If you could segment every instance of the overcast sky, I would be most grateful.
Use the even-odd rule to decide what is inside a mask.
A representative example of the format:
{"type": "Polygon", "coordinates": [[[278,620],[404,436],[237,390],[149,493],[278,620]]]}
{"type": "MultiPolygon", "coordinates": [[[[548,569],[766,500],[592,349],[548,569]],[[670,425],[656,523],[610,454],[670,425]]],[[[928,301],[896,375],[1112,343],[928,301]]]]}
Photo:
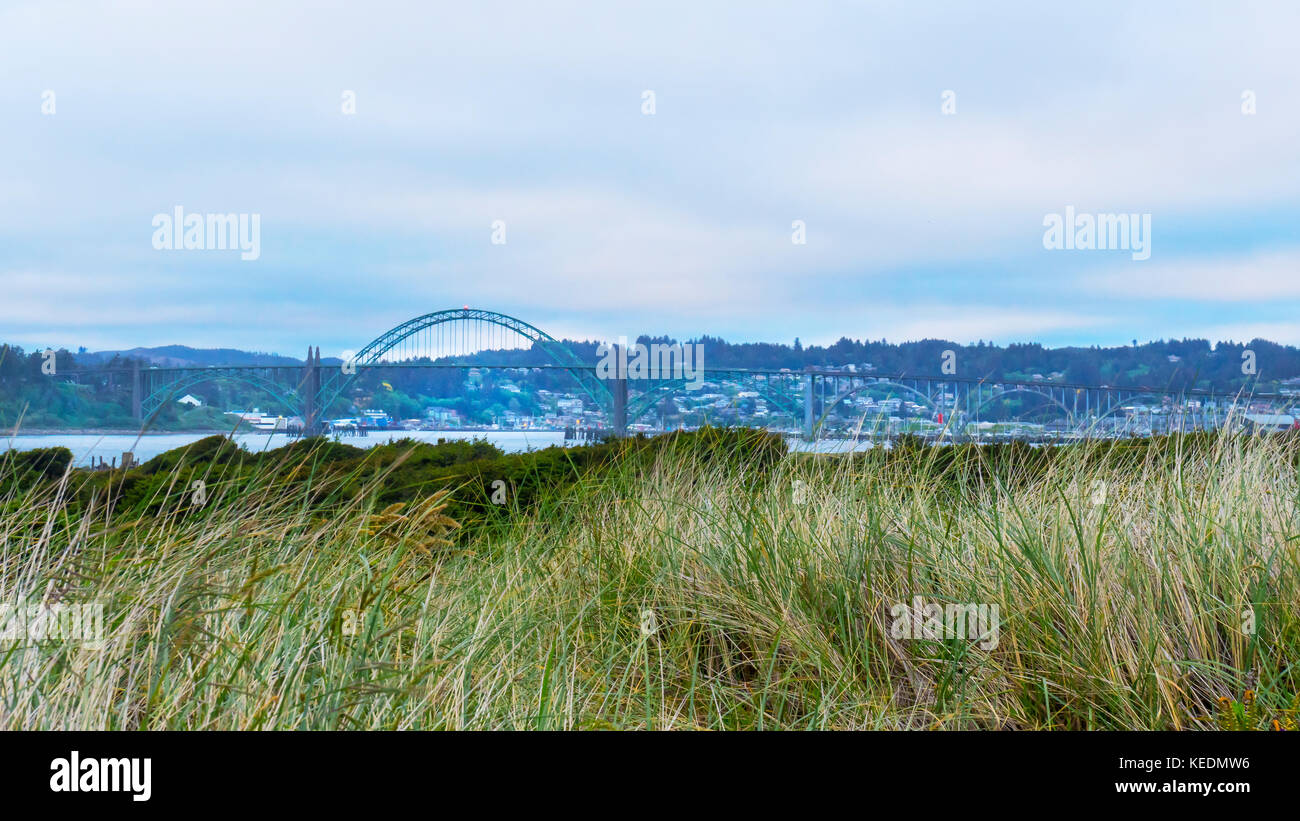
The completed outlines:
{"type": "Polygon", "coordinates": [[[1300,339],[1300,3],[817,2],[364,3],[190,2],[5,2],[0,18],[0,339],[29,347],[116,348],[174,343],[301,354],[310,343],[336,355],[417,314],[466,304],[510,313],[558,336],[596,339],[644,333],[825,344],[838,338],[1111,344],[1170,337],[1300,339]],[[246,262],[233,250],[155,250],[153,219],[179,206],[186,212],[259,215],[260,257],[246,262]],[[1150,259],[1137,260],[1126,250],[1046,250],[1044,218],[1069,207],[1084,214],[1150,214],[1150,259]],[[794,220],[806,225],[806,244],[792,242],[794,220]],[[491,242],[496,220],[505,222],[505,244],[491,242]]]}

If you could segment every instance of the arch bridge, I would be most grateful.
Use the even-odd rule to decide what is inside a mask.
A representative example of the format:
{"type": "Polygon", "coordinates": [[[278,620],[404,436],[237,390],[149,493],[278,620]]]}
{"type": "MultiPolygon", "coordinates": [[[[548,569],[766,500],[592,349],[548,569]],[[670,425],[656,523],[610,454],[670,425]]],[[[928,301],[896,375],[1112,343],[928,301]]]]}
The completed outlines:
{"type": "Polygon", "coordinates": [[[346,351],[338,365],[324,365],[319,348],[310,348],[303,365],[136,368],[133,377],[132,404],[136,419],[152,419],[167,402],[182,398],[186,391],[202,383],[226,381],[254,388],[286,409],[300,416],[308,430],[318,429],[323,414],[345,398],[362,373],[372,369],[403,368],[534,368],[538,366],[517,356],[495,365],[470,358],[485,351],[510,352],[535,349],[545,354],[550,367],[569,372],[583,394],[598,404],[608,404],[613,394],[609,385],[596,378],[593,366],[583,362],[566,345],[530,323],[499,312],[468,307],[428,313],[399,324],[368,343],[357,352],[346,351]]]}
{"type": "Polygon", "coordinates": [[[1011,410],[1079,431],[1106,422],[1137,400],[1184,406],[1190,397],[1216,409],[1213,419],[1192,417],[1192,426],[1216,426],[1222,421],[1217,409],[1240,398],[1223,392],[987,380],[949,375],[915,376],[808,367],[801,371],[720,367],[706,368],[698,358],[696,378],[639,379],[636,375],[598,367],[537,326],[501,312],[467,307],[426,313],[394,326],[354,352],[345,352],[338,364],[324,364],[319,348],[310,348],[304,364],[132,369],[132,409],[137,420],[151,420],[169,401],[175,401],[200,384],[225,381],[256,389],[291,414],[301,416],[306,432],[320,431],[324,417],[354,396],[360,375],[378,369],[430,368],[473,369],[523,368],[561,372],[582,399],[605,411],[612,433],[624,435],[629,424],[671,401],[696,399],[694,406],[725,421],[734,416],[735,394],[718,393],[722,386],[741,387],[743,396],[763,401],[772,412],[811,438],[860,413],[865,416],[909,401],[953,433],[993,415],[1003,419],[1011,410]],[[544,365],[533,352],[544,353],[544,365]]]}

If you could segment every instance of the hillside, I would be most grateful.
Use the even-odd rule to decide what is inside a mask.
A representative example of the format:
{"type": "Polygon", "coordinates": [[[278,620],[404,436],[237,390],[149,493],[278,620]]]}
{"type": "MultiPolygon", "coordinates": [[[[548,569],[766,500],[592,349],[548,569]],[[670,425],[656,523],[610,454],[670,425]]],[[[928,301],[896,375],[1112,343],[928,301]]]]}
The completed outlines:
{"type": "Polygon", "coordinates": [[[270,353],[250,352],[229,348],[218,348],[202,349],[177,344],[153,347],[140,347],[124,350],[111,350],[83,353],[76,356],[78,363],[90,367],[107,364],[116,357],[123,359],[140,359],[151,365],[161,367],[183,367],[217,365],[297,365],[302,363],[301,359],[270,353]]]}

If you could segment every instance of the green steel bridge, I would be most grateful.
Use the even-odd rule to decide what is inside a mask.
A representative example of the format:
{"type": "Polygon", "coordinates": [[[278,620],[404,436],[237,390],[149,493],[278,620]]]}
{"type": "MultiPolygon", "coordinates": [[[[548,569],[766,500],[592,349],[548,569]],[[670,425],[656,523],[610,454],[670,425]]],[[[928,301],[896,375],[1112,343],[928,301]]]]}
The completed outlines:
{"type": "Polygon", "coordinates": [[[1120,414],[1128,416],[1136,402],[1154,402],[1178,414],[1178,429],[1221,426],[1228,408],[1239,407],[1243,401],[1292,403],[1295,397],[1259,393],[1248,396],[1205,390],[1009,381],[947,375],[882,374],[841,369],[809,368],[801,371],[706,366],[689,381],[681,371],[646,379],[633,372],[583,361],[563,343],[528,322],[494,311],[467,307],[424,314],[397,325],[353,353],[346,351],[339,364],[324,365],[319,348],[309,348],[305,363],[292,365],[229,365],[198,367],[135,367],[130,370],[133,415],[145,426],[167,402],[175,401],[200,384],[216,381],[236,382],[254,388],[300,416],[308,433],[322,430],[324,414],[344,400],[362,374],[378,370],[457,368],[552,369],[567,372],[577,393],[607,412],[612,434],[619,435],[662,402],[686,394],[703,382],[732,384],[753,392],[783,417],[797,419],[805,437],[815,438],[837,410],[842,417],[856,396],[913,402],[950,426],[982,422],[991,407],[1013,398],[1059,426],[1084,432],[1120,414]],[[464,360],[484,352],[524,348],[545,353],[547,364],[495,364],[464,360]]]}

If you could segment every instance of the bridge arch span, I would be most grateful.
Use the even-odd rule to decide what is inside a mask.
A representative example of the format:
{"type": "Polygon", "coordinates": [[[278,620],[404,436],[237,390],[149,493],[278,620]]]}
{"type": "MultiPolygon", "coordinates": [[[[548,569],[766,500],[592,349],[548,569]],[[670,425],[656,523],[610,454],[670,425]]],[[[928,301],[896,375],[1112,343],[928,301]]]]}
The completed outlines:
{"type": "MultiPolygon", "coordinates": [[[[611,395],[609,387],[592,373],[592,365],[583,362],[564,344],[536,326],[515,317],[487,309],[465,307],[426,313],[401,323],[375,338],[349,359],[351,364],[359,367],[378,366],[385,355],[400,348],[404,342],[429,329],[453,323],[479,323],[499,327],[531,342],[534,347],[542,350],[554,364],[568,369],[584,392],[598,403],[607,403],[611,395]]],[[[320,408],[328,409],[358,377],[354,367],[351,373],[344,373],[341,369],[326,376],[322,383],[320,408]]]]}
{"type": "Polygon", "coordinates": [[[425,314],[406,321],[385,332],[362,348],[352,359],[359,365],[377,364],[383,356],[411,337],[429,328],[449,323],[462,322],[475,322],[486,323],[506,329],[540,347],[559,365],[586,366],[569,349],[544,331],[529,323],[514,317],[494,311],[467,307],[460,309],[450,309],[425,314]]]}
{"type": "Polygon", "coordinates": [[[223,370],[210,373],[199,370],[185,374],[165,384],[152,388],[141,401],[141,411],[145,419],[149,419],[158,413],[166,402],[181,397],[191,389],[207,382],[231,382],[250,386],[259,390],[279,403],[291,413],[299,406],[297,391],[254,372],[227,372],[223,370]]]}
{"type": "MultiPolygon", "coordinates": [[[[686,381],[674,379],[655,383],[629,400],[627,407],[627,422],[632,423],[646,414],[664,399],[686,392],[686,381]]],[[[749,382],[735,378],[717,377],[716,381],[739,385],[758,394],[767,401],[775,405],[783,411],[797,418],[801,412],[798,402],[792,397],[773,390],[766,380],[754,380],[749,382]]]]}
{"type": "Polygon", "coordinates": [[[1120,412],[1133,403],[1145,399],[1151,399],[1162,400],[1166,398],[1157,393],[1141,393],[1126,397],[1112,408],[1104,413],[1102,413],[1097,417],[1098,421],[1120,412]]]}
{"type": "Polygon", "coordinates": [[[1068,419],[1074,417],[1074,411],[1048,393],[1031,388],[1019,386],[1002,390],[989,396],[974,407],[977,418],[981,410],[994,401],[1016,394],[1034,396],[1044,400],[1044,404],[1052,404],[1061,409],[1068,419]]]}
{"type": "Polygon", "coordinates": [[[847,399],[864,391],[879,387],[887,387],[896,388],[918,398],[925,404],[935,411],[939,408],[930,396],[915,388],[890,380],[876,380],[845,391],[833,399],[825,408],[822,416],[823,420],[830,411],[847,399]]]}
{"type": "Polygon", "coordinates": [[[882,387],[896,388],[908,394],[917,398],[932,410],[937,411],[938,407],[930,396],[915,388],[892,380],[884,379],[877,379],[849,389],[840,394],[826,404],[821,414],[817,419],[812,429],[814,432],[821,429],[834,409],[848,399],[864,391],[882,387]]]}

